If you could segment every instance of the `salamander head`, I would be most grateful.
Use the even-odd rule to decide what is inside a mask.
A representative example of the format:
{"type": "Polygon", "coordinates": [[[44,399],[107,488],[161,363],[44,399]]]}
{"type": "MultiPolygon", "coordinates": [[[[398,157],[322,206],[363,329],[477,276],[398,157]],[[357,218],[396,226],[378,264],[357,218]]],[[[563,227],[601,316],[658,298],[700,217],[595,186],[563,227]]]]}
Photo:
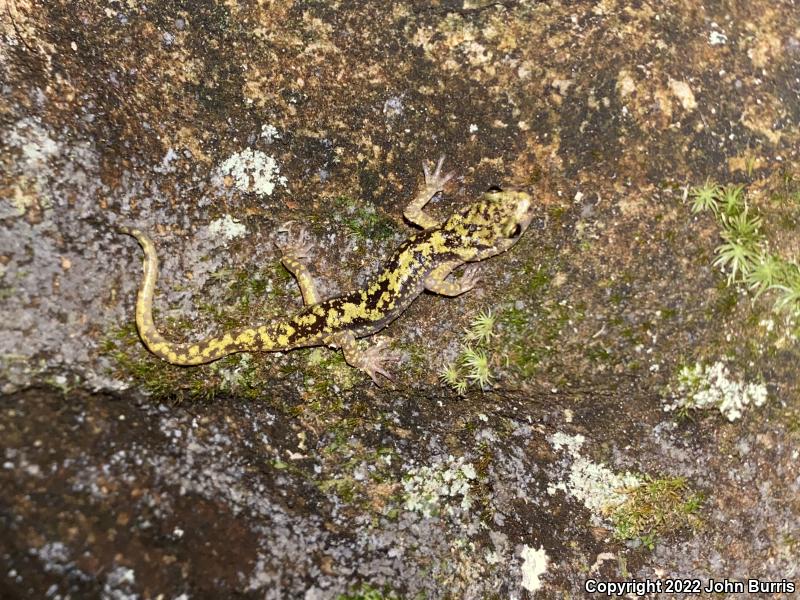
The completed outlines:
{"type": "Polygon", "coordinates": [[[461,212],[454,215],[444,223],[442,229],[454,247],[454,251],[464,260],[480,260],[504,251],[516,243],[531,223],[533,216],[533,208],[530,195],[523,191],[492,188],[482,196],[480,200],[461,212]]]}

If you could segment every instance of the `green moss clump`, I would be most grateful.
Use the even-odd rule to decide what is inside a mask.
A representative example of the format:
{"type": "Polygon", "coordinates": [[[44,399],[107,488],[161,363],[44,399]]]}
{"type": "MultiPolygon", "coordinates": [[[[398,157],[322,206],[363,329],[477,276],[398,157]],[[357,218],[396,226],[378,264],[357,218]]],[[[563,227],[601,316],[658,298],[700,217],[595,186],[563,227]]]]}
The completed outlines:
{"type": "Polygon", "coordinates": [[[703,495],[690,490],[685,479],[681,477],[657,479],[645,477],[641,485],[624,490],[626,501],[614,509],[610,516],[614,527],[614,534],[617,539],[624,540],[638,539],[647,547],[652,550],[658,537],[685,528],[697,529],[703,525],[699,513],[704,501],[703,495]]]}
{"type": "Polygon", "coordinates": [[[224,287],[224,293],[217,302],[198,302],[198,309],[201,315],[225,330],[248,325],[256,321],[261,321],[284,316],[285,306],[297,301],[299,307],[300,293],[291,275],[279,261],[275,262],[260,269],[221,269],[212,275],[215,284],[224,287]]]}
{"type": "Polygon", "coordinates": [[[498,340],[507,364],[516,374],[524,379],[528,379],[534,376],[545,359],[554,356],[558,351],[558,342],[564,329],[571,319],[579,319],[581,315],[580,307],[571,307],[563,303],[544,302],[533,310],[508,307],[499,314],[499,321],[502,327],[498,340]]]}
{"type": "Polygon", "coordinates": [[[399,596],[387,587],[384,587],[382,591],[375,588],[367,584],[363,584],[363,585],[345,594],[338,595],[336,600],[398,600],[399,596]]]}
{"type": "Polygon", "coordinates": [[[334,397],[353,388],[361,381],[365,380],[366,376],[347,364],[341,351],[323,347],[316,347],[295,352],[304,363],[305,367],[302,372],[305,389],[314,410],[325,411],[320,403],[331,402],[334,397]]]}
{"type": "Polygon", "coordinates": [[[332,199],[330,203],[332,207],[332,214],[330,218],[315,216],[310,216],[308,220],[316,232],[323,233],[329,231],[329,226],[331,221],[342,226],[351,237],[363,241],[384,241],[393,238],[398,232],[399,228],[397,223],[388,216],[379,212],[373,205],[362,202],[345,195],[341,195],[332,199]]]}
{"type": "MultiPolygon", "coordinates": [[[[721,186],[708,180],[704,185],[690,189],[689,196],[692,213],[710,212],[718,222],[723,243],[716,247],[715,252],[717,256],[713,264],[722,268],[727,274],[727,285],[733,287],[741,284],[755,292],[755,298],[770,290],[774,299],[774,310],[787,310],[795,314],[800,313],[800,265],[782,258],[777,254],[769,251],[767,239],[763,231],[763,219],[756,210],[752,210],[745,197],[745,185],[731,185],[721,186]]],[[[791,175],[783,179],[782,192],[772,198],[780,204],[793,203],[793,198],[800,197],[800,191],[794,184],[794,179],[791,175]]],[[[736,294],[723,296],[719,308],[730,312],[736,304],[736,294]]]]}
{"type": "Polygon", "coordinates": [[[444,366],[440,372],[440,379],[460,395],[464,395],[471,384],[477,386],[484,391],[490,385],[495,376],[493,369],[497,362],[497,357],[490,352],[492,338],[496,336],[494,330],[497,319],[491,310],[482,311],[471,321],[470,326],[464,333],[462,346],[458,356],[454,362],[444,366]]]}

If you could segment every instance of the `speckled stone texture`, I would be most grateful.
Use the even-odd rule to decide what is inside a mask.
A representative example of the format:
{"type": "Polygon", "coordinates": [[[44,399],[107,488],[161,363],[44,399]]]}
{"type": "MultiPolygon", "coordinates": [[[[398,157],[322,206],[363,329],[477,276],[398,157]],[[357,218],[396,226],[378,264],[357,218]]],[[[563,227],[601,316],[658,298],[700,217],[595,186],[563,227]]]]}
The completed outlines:
{"type": "Polygon", "coordinates": [[[682,578],[800,582],[800,396],[796,318],[774,310],[771,292],[755,298],[745,285],[729,285],[713,260],[721,238],[714,217],[689,211],[687,190],[708,180],[744,185],[749,208],[761,215],[770,250],[797,262],[800,212],[800,9],[795,2],[455,1],[65,1],[3,0],[0,11],[0,597],[198,600],[202,598],[580,598],[585,581],[682,578]],[[309,263],[323,297],[360,285],[412,230],[400,215],[421,181],[421,161],[444,155],[458,175],[429,209],[444,217],[495,184],[532,191],[541,212],[515,249],[481,266],[482,287],[455,300],[423,295],[384,333],[404,356],[393,383],[379,389],[326,348],[230,359],[196,369],[174,369],[146,354],[130,325],[142,258],[134,241],[115,232],[120,223],[147,230],[159,248],[162,267],[155,319],[172,338],[186,340],[282,314],[300,305],[299,292],[283,268],[271,236],[287,220],[306,224],[315,243],[309,263]],[[688,490],[703,495],[699,527],[673,526],[649,536],[621,538],[606,505],[631,478],[684,478],[688,490]],[[682,367],[723,363],[735,380],[766,387],[768,399],[732,422],[714,410],[678,422],[664,407],[682,367]],[[439,380],[439,372],[463,353],[466,329],[488,308],[498,320],[485,350],[492,382],[459,395],[439,380]]]}

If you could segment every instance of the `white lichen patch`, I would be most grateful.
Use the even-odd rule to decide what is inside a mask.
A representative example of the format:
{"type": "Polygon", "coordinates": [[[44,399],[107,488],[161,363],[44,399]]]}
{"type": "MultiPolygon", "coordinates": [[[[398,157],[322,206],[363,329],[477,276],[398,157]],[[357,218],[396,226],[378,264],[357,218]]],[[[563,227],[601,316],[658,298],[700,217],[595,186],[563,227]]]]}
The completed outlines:
{"type": "Polygon", "coordinates": [[[43,568],[46,573],[51,573],[61,575],[72,568],[74,564],[70,559],[70,553],[66,545],[59,541],[46,543],[38,548],[32,548],[28,551],[32,556],[36,556],[42,563],[43,568]]]}
{"type": "Polygon", "coordinates": [[[616,90],[622,100],[636,91],[636,84],[627,69],[623,69],[618,74],[617,79],[616,90]]]}
{"type": "Polygon", "coordinates": [[[7,142],[10,147],[15,147],[21,149],[21,160],[28,167],[39,167],[44,165],[48,159],[59,152],[59,145],[50,136],[46,129],[35,118],[27,118],[19,121],[13,129],[8,134],[7,142]]]}
{"type": "Polygon", "coordinates": [[[548,558],[543,546],[536,550],[524,544],[521,554],[523,561],[521,569],[522,575],[522,580],[521,584],[523,588],[530,592],[536,592],[543,586],[540,577],[547,571],[548,563],[548,558]]]}
{"type": "Polygon", "coordinates": [[[271,196],[277,184],[286,187],[287,182],[286,177],[280,175],[280,167],[274,158],[258,150],[248,149],[233,154],[217,167],[215,178],[215,183],[228,183],[228,177],[233,186],[240,191],[256,193],[260,196],[271,196]]]}
{"type": "MultiPolygon", "coordinates": [[[[718,29],[713,29],[709,32],[708,39],[708,43],[713,46],[720,45],[724,45],[728,43],[728,38],[726,34],[722,31],[718,29]]],[[[717,27],[716,22],[711,25],[717,27]]]]}
{"type": "Polygon", "coordinates": [[[747,383],[732,377],[725,363],[718,361],[710,366],[697,363],[693,366],[684,366],[679,373],[677,384],[672,388],[675,398],[664,406],[665,411],[677,411],[685,413],[694,410],[717,409],[731,422],[739,419],[748,405],[761,406],[767,401],[767,387],[762,384],[747,383]]]}
{"type": "Polygon", "coordinates": [[[261,130],[260,137],[264,139],[268,145],[272,143],[276,140],[281,138],[280,134],[276,127],[270,124],[263,124],[261,130]]]}
{"type": "Polygon", "coordinates": [[[121,566],[117,566],[107,574],[105,583],[103,587],[102,597],[115,600],[138,600],[140,596],[131,589],[135,582],[135,572],[131,569],[121,566]]]}
{"type": "Polygon", "coordinates": [[[476,480],[477,474],[474,466],[462,457],[456,459],[449,455],[448,461],[430,466],[422,466],[409,469],[403,479],[405,508],[420,513],[427,517],[444,513],[452,516],[469,510],[472,504],[472,498],[470,494],[470,482],[476,480]]]}
{"type": "Polygon", "coordinates": [[[248,353],[243,353],[238,355],[239,357],[238,364],[230,368],[226,368],[220,367],[217,372],[222,381],[220,387],[225,390],[231,391],[236,390],[251,368],[252,360],[252,355],[248,353]]]}
{"type": "Polygon", "coordinates": [[[672,93],[680,102],[685,111],[692,112],[697,106],[697,102],[694,94],[690,86],[686,82],[677,80],[669,79],[669,86],[672,93]]]}
{"type": "Polygon", "coordinates": [[[50,160],[60,154],[63,150],[40,122],[34,118],[25,118],[17,122],[8,132],[4,132],[6,145],[16,152],[15,161],[16,181],[13,186],[13,191],[7,199],[0,199],[0,203],[10,202],[10,209],[0,206],[0,218],[24,215],[30,206],[49,204],[43,197],[40,190],[45,187],[50,173],[50,160]]]}
{"type": "Polygon", "coordinates": [[[223,217],[215,220],[209,223],[208,228],[209,233],[215,237],[223,237],[227,240],[229,240],[246,235],[246,226],[233,218],[231,215],[227,214],[223,217]]]}
{"type": "Polygon", "coordinates": [[[628,472],[618,474],[601,464],[595,463],[581,455],[579,451],[585,441],[585,437],[579,434],[573,436],[558,432],[550,436],[549,441],[556,451],[564,449],[571,459],[570,467],[565,479],[548,486],[548,492],[551,496],[559,490],[578,500],[598,518],[608,514],[626,500],[625,490],[637,487],[642,483],[638,477],[628,472]]]}

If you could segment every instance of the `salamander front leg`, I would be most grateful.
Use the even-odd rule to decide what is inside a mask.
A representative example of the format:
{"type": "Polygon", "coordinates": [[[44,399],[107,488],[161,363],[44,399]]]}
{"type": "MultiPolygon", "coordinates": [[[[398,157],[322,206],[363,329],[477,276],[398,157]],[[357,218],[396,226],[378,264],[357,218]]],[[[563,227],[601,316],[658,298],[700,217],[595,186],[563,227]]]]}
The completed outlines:
{"type": "Polygon", "coordinates": [[[359,350],[354,334],[349,331],[342,331],[333,335],[327,342],[331,346],[342,349],[346,362],[351,366],[368,374],[376,385],[380,386],[378,373],[390,381],[394,380],[390,373],[384,369],[384,363],[391,362],[396,362],[400,361],[400,356],[390,351],[385,351],[388,344],[387,340],[382,339],[365,351],[359,350]]]}
{"type": "Polygon", "coordinates": [[[441,156],[433,173],[430,172],[430,167],[427,163],[423,162],[423,167],[425,182],[423,187],[412,202],[408,205],[404,212],[404,215],[408,221],[424,229],[428,229],[437,226],[441,223],[423,211],[424,206],[439,192],[442,191],[446,183],[456,175],[452,172],[443,175],[441,171],[445,157],[441,156]]]}
{"type": "Polygon", "coordinates": [[[294,234],[291,226],[291,222],[287,222],[277,230],[277,234],[286,234],[287,240],[281,244],[277,239],[273,240],[282,255],[281,262],[290,273],[295,277],[301,292],[305,306],[320,303],[320,298],[312,277],[307,267],[300,261],[308,257],[313,247],[310,236],[304,228],[300,228],[294,234]]]}
{"type": "Polygon", "coordinates": [[[473,289],[480,281],[477,265],[469,265],[465,270],[463,275],[455,281],[448,281],[447,278],[455,267],[459,264],[455,262],[449,262],[441,265],[430,272],[424,281],[425,288],[431,292],[450,297],[457,296],[473,289]]]}
{"type": "Polygon", "coordinates": [[[515,244],[515,240],[508,239],[506,240],[501,240],[495,243],[493,247],[478,251],[471,260],[477,262],[484,260],[502,253],[506,251],[515,244]]]}

